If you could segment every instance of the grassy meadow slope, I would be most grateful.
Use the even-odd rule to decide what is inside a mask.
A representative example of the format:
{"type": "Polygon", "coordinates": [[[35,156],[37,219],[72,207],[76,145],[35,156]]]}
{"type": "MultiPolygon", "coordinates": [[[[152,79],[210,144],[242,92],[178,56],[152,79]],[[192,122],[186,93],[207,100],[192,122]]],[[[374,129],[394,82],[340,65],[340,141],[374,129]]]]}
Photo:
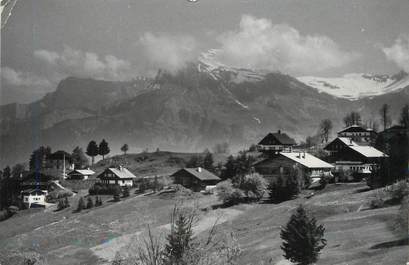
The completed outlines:
{"type": "MultiPolygon", "coordinates": [[[[211,205],[217,204],[217,199],[214,195],[208,196],[198,194],[171,196],[158,195],[142,196],[134,195],[118,203],[109,202],[110,198],[106,198],[103,207],[72,214],[72,208],[57,212],[46,210],[30,210],[5,221],[0,224],[0,263],[5,264],[18,264],[19,257],[24,253],[38,252],[46,258],[51,265],[82,264],[105,264],[114,257],[117,251],[126,256],[133,253],[147,229],[148,223],[155,234],[167,232],[170,213],[174,204],[183,200],[188,204],[195,204],[199,209],[208,209],[201,212],[199,220],[195,228],[196,233],[207,233],[216,219],[220,217],[218,229],[221,232],[234,232],[242,250],[238,264],[289,264],[283,257],[280,248],[281,240],[279,236],[280,227],[286,223],[293,210],[302,202],[326,228],[325,237],[328,243],[317,264],[394,264],[405,264],[408,252],[406,247],[395,243],[404,236],[398,232],[396,221],[399,211],[399,206],[395,206],[371,210],[367,206],[377,191],[367,191],[364,184],[332,184],[308,200],[303,196],[297,199],[279,204],[262,203],[258,204],[244,204],[228,208],[212,209],[211,205]]],[[[75,196],[72,200],[74,206],[79,196],[75,196]]]]}

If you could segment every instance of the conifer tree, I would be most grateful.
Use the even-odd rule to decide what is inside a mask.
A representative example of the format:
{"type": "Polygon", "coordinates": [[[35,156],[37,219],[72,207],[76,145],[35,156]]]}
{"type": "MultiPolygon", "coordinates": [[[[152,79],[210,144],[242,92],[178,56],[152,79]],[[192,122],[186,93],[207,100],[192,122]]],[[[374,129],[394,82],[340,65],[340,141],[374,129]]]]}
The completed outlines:
{"type": "Polygon", "coordinates": [[[193,232],[192,228],[194,219],[194,214],[181,211],[175,206],[172,216],[171,225],[171,231],[167,238],[167,243],[164,250],[165,261],[164,263],[168,265],[175,265],[184,264],[184,259],[190,250],[193,239],[193,232]]]}
{"type": "Polygon", "coordinates": [[[129,149],[129,148],[128,144],[125,144],[121,147],[121,150],[124,154],[125,156],[126,154],[129,149]]]}
{"type": "Polygon", "coordinates": [[[208,152],[207,151],[203,161],[203,166],[206,170],[213,171],[214,171],[214,164],[213,166],[214,161],[212,153],[208,152]]]}
{"type": "Polygon", "coordinates": [[[281,248],[284,252],[284,257],[297,265],[309,265],[317,262],[319,253],[326,245],[326,241],[324,237],[325,228],[321,225],[318,225],[315,218],[308,216],[301,204],[296,210],[296,212],[291,216],[289,221],[286,226],[282,228],[280,235],[283,241],[281,248]]]}
{"type": "Polygon", "coordinates": [[[109,154],[110,150],[110,149],[107,142],[106,142],[104,138],[99,145],[99,155],[101,155],[104,161],[105,155],[109,154]]]}
{"type": "Polygon", "coordinates": [[[99,153],[99,149],[97,143],[93,140],[91,141],[90,141],[87,147],[86,154],[92,158],[92,165],[94,164],[94,160],[95,156],[97,156],[99,153]]]}

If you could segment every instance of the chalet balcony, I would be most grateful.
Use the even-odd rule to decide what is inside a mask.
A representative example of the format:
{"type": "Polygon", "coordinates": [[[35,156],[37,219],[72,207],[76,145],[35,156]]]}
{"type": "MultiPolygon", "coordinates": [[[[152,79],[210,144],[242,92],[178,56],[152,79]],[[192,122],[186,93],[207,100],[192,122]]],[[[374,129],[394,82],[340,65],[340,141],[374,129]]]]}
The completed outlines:
{"type": "Polygon", "coordinates": [[[257,150],[260,151],[265,151],[282,152],[291,152],[292,150],[292,148],[287,146],[281,145],[257,145],[257,150]]]}

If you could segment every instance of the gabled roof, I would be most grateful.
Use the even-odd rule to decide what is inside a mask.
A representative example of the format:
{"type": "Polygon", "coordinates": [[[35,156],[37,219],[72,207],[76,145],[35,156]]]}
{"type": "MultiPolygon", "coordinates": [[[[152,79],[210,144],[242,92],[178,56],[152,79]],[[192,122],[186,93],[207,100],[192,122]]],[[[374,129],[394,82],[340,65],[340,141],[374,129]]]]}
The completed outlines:
{"type": "Polygon", "coordinates": [[[198,179],[202,181],[207,180],[217,180],[217,181],[221,180],[221,179],[212,173],[207,170],[203,168],[184,168],[175,173],[173,174],[175,174],[181,171],[186,171],[190,174],[194,176],[198,179]]]}
{"type": "Polygon", "coordinates": [[[357,125],[353,125],[351,126],[350,126],[338,132],[338,133],[349,132],[373,132],[373,130],[369,130],[362,127],[362,126],[357,125]]]}
{"type": "Polygon", "coordinates": [[[92,175],[96,173],[92,170],[88,169],[76,169],[72,171],[67,175],[92,175]]]}
{"type": "Polygon", "coordinates": [[[388,157],[387,155],[382,152],[371,146],[361,146],[357,145],[359,146],[350,146],[350,148],[364,156],[368,158],[375,158],[384,157],[388,157]]]}
{"type": "Polygon", "coordinates": [[[350,146],[359,146],[359,144],[358,144],[351,139],[353,138],[343,137],[339,137],[334,140],[338,139],[344,143],[345,145],[350,146]]]}
{"type": "Polygon", "coordinates": [[[283,156],[284,156],[308,168],[314,169],[315,168],[333,168],[334,166],[308,153],[292,152],[289,153],[283,152],[279,154],[283,156]]]}
{"type": "MultiPolygon", "coordinates": [[[[382,152],[371,146],[365,145],[361,145],[355,142],[350,138],[346,137],[338,137],[330,143],[330,144],[337,140],[341,141],[342,142],[349,148],[368,158],[387,157],[387,155],[382,152]]],[[[325,150],[326,148],[329,144],[324,148],[325,150]]]]}
{"type": "Polygon", "coordinates": [[[270,133],[261,140],[258,144],[261,145],[294,145],[296,144],[295,140],[291,138],[285,133],[278,132],[276,133],[270,133]]]}
{"type": "Polygon", "coordinates": [[[132,179],[137,177],[127,169],[123,167],[119,167],[121,168],[108,168],[97,177],[97,178],[101,178],[106,171],[109,171],[113,173],[117,178],[124,179],[132,179]]]}

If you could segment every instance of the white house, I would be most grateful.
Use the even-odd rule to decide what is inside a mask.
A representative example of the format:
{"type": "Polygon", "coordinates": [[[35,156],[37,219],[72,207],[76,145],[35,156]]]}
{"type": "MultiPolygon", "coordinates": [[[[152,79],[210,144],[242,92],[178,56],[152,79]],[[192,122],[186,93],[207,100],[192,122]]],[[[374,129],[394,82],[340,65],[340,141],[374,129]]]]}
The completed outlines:
{"type": "Polygon", "coordinates": [[[133,182],[137,177],[133,174],[127,169],[121,166],[115,168],[114,167],[105,169],[101,174],[97,176],[101,183],[114,185],[116,184],[122,186],[133,186],[133,182]]]}
{"type": "Polygon", "coordinates": [[[86,180],[91,176],[95,174],[96,173],[92,170],[88,169],[76,169],[67,174],[67,179],[72,180],[86,180]]]}
{"type": "Polygon", "coordinates": [[[46,202],[45,200],[47,193],[47,191],[43,191],[38,189],[32,189],[28,190],[25,190],[21,192],[23,203],[29,208],[33,207],[34,206],[41,207],[45,207],[46,206],[46,202]]]}

